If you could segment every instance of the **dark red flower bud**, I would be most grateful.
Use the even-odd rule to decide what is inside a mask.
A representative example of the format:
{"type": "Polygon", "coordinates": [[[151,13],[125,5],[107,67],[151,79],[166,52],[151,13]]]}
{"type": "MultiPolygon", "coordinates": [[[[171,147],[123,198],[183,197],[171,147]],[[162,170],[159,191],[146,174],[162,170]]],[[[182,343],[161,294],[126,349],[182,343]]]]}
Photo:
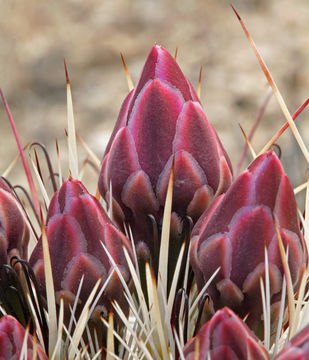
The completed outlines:
{"type": "Polygon", "coordinates": [[[7,264],[12,256],[15,255],[27,260],[27,250],[29,238],[29,232],[23,216],[21,208],[18,204],[18,201],[8,185],[1,177],[0,180],[0,265],[7,264]]]}
{"type": "MultiPolygon", "coordinates": [[[[74,299],[83,275],[84,279],[79,299],[82,305],[86,302],[94,286],[101,276],[103,284],[113,268],[102,244],[105,246],[119,268],[124,279],[128,282],[130,278],[129,271],[123,250],[123,246],[127,249],[128,253],[132,255],[131,243],[111,222],[97,200],[87,192],[86,188],[78,180],[68,179],[54,195],[51,201],[47,216],[46,231],[51,260],[55,290],[58,295],[68,299],[74,299]]],[[[109,310],[111,306],[111,300],[116,299],[122,306],[127,307],[122,291],[122,285],[115,272],[98,305],[102,305],[104,310],[109,310]]],[[[45,291],[44,263],[43,259],[42,242],[40,239],[30,258],[30,263],[33,268],[42,291],[45,291]]]]}
{"type": "Polygon", "coordinates": [[[222,267],[215,279],[207,290],[213,301],[214,308],[218,309],[227,305],[242,317],[248,315],[247,324],[256,331],[262,327],[262,305],[260,285],[260,276],[265,280],[265,247],[267,250],[269,265],[270,293],[271,311],[274,326],[279,307],[283,277],[283,269],[275,226],[276,221],[285,249],[289,249],[288,259],[294,290],[297,291],[301,277],[307,263],[307,252],[304,240],[299,228],[296,203],[292,186],[276,155],[270,151],[260,156],[236,179],[227,192],[216,199],[210,207],[201,217],[192,232],[191,263],[195,273],[199,290],[200,290],[217,268],[222,267]]]}
{"type": "Polygon", "coordinates": [[[223,308],[216,313],[198,332],[197,336],[191,339],[185,346],[183,351],[186,360],[209,360],[207,359],[216,360],[246,360],[250,359],[259,360],[266,360],[270,358],[266,350],[259,342],[258,338],[251,332],[246,324],[231,310],[227,308],[223,308]]]}
{"type": "Polygon", "coordinates": [[[103,197],[109,202],[110,182],[112,187],[114,217],[121,228],[125,219],[132,226],[134,241],[145,242],[152,253],[154,247],[151,224],[147,215],[152,214],[160,226],[162,217],[168,181],[172,165],[174,170],[173,203],[173,211],[180,219],[189,214],[195,222],[215,197],[226,190],[231,182],[231,164],[214,129],[208,121],[200,103],[191,84],[183,74],[173,57],[162,47],[155,45],[148,56],[136,88],[128,95],[123,104],[115,127],[105,153],[99,180],[99,188],[103,197]]]}
{"type": "Polygon", "coordinates": [[[309,325],[308,325],[303,329],[286,344],[283,349],[274,359],[275,360],[305,360],[309,358],[309,325]]]}
{"type": "MultiPolygon", "coordinates": [[[[0,360],[18,360],[25,357],[21,357],[24,339],[26,332],[22,325],[11,315],[4,315],[0,320],[0,360]]],[[[27,341],[26,359],[31,360],[35,358],[34,355],[35,352],[34,347],[36,347],[36,359],[41,360],[47,360],[48,357],[36,339],[36,345],[34,345],[33,335],[28,334],[27,341]]]]}

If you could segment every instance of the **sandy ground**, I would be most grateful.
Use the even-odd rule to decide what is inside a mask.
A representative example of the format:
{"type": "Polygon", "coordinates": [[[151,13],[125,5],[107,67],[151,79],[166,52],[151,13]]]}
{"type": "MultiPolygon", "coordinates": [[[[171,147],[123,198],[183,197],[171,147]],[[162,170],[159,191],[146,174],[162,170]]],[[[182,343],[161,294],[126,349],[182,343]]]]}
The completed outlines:
{"type": "MultiPolygon", "coordinates": [[[[115,0],[61,1],[12,0],[0,2],[0,85],[5,93],[15,119],[23,144],[38,140],[47,146],[51,154],[55,154],[55,138],[59,139],[60,144],[64,149],[64,129],[66,125],[66,95],[63,57],[67,60],[72,87],[77,131],[97,154],[101,157],[121,104],[128,90],[119,54],[123,53],[133,80],[136,81],[148,52],[154,43],[164,46],[172,53],[179,47],[177,59],[184,72],[196,88],[200,66],[203,66],[202,92],[201,99],[208,117],[215,127],[232,160],[235,165],[244,142],[238,124],[239,122],[248,133],[267,92],[267,83],[228,1],[208,0],[156,0],[115,0]]],[[[304,102],[309,94],[309,0],[234,0],[233,4],[239,11],[269,67],[291,112],[304,102]]],[[[283,153],[283,162],[295,185],[305,181],[307,168],[300,152],[291,134],[288,130],[279,143],[283,153]]],[[[271,100],[253,143],[254,147],[258,152],[271,136],[285,121],[275,98],[271,100]]],[[[17,148],[2,106],[0,112],[0,174],[4,171],[17,153],[17,148]]],[[[308,110],[304,110],[297,123],[306,143],[309,144],[308,110]]],[[[9,175],[13,183],[22,182],[20,164],[9,175]]],[[[81,158],[86,157],[81,149],[81,158]]]]}

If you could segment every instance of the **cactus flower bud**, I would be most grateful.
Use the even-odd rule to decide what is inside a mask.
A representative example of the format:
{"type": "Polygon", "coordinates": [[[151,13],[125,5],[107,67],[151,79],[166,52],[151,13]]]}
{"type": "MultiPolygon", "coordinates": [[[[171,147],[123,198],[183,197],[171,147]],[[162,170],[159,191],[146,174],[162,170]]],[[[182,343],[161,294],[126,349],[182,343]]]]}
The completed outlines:
{"type": "Polygon", "coordinates": [[[308,325],[303,329],[286,344],[282,350],[274,359],[275,360],[304,360],[309,358],[309,325],[308,325]]]}
{"type": "Polygon", "coordinates": [[[197,336],[191,339],[185,346],[183,352],[186,360],[205,360],[210,359],[214,360],[229,359],[248,360],[246,359],[263,360],[269,359],[269,356],[266,350],[259,342],[258,338],[251,332],[246,324],[231,310],[225,307],[217,312],[198,332],[197,336]]]}
{"type": "Polygon", "coordinates": [[[10,188],[4,180],[0,177],[0,265],[7,264],[12,256],[16,255],[24,259],[27,259],[27,249],[29,238],[29,232],[23,216],[20,209],[17,204],[17,200],[10,188]]]}
{"type": "Polygon", "coordinates": [[[195,222],[215,197],[226,190],[231,182],[231,164],[214,129],[208,121],[192,85],[183,74],[173,57],[162,47],[155,45],[151,50],[135,88],[129,94],[123,104],[114,130],[104,155],[99,181],[99,190],[108,203],[111,183],[112,190],[114,219],[122,226],[124,219],[131,225],[135,242],[142,242],[148,246],[149,252],[153,251],[152,227],[147,215],[153,215],[158,225],[161,226],[163,210],[171,168],[173,165],[174,172],[172,221],[176,232],[180,231],[182,218],[188,214],[195,222]]]}
{"type": "Polygon", "coordinates": [[[197,286],[200,290],[217,268],[222,267],[207,291],[212,299],[215,310],[225,306],[229,307],[242,317],[248,315],[246,322],[258,334],[262,327],[262,302],[260,286],[260,277],[264,278],[265,272],[265,248],[267,249],[269,268],[270,294],[272,325],[274,325],[279,310],[283,273],[283,269],[275,226],[276,221],[285,250],[288,248],[288,259],[294,290],[298,288],[303,271],[307,263],[307,252],[304,240],[299,228],[295,198],[292,186],[277,157],[273,152],[269,151],[260,156],[238,177],[225,194],[220,196],[201,217],[192,232],[192,244],[190,256],[191,263],[196,276],[197,286]]]}
{"type": "MultiPolygon", "coordinates": [[[[26,332],[22,325],[11,315],[4,315],[0,320],[0,360],[17,360],[23,358],[25,357],[21,357],[24,339],[26,332]]],[[[47,360],[48,358],[41,346],[36,342],[36,346],[34,343],[33,336],[28,333],[27,342],[26,359],[30,360],[35,358],[39,360],[47,360]]]]}
{"type": "MultiPolygon", "coordinates": [[[[102,244],[103,243],[119,268],[125,280],[129,282],[129,271],[123,250],[123,245],[132,255],[130,242],[111,222],[97,200],[89,194],[81,182],[69,178],[54,195],[51,201],[47,215],[46,232],[51,260],[54,284],[56,293],[68,300],[75,298],[82,276],[84,276],[83,284],[79,298],[83,306],[97,281],[101,276],[103,283],[113,268],[102,244]]],[[[101,310],[109,310],[111,300],[116,299],[124,308],[126,303],[122,292],[121,282],[115,272],[98,304],[103,306],[101,310]]],[[[42,291],[45,293],[45,284],[42,240],[40,240],[31,255],[30,262],[42,291]]]]}

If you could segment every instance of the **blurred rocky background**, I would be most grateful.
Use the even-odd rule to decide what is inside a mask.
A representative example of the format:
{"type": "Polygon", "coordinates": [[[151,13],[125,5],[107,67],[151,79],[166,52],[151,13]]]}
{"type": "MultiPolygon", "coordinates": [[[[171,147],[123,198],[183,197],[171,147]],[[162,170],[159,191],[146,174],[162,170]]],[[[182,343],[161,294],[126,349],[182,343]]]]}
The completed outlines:
{"type": "MultiPolygon", "coordinates": [[[[154,43],[162,45],[173,54],[178,46],[177,61],[193,85],[197,88],[200,66],[203,66],[201,100],[209,119],[215,127],[234,164],[236,164],[244,142],[238,123],[248,134],[267,92],[267,83],[240,25],[230,6],[230,1],[212,0],[77,0],[64,1],[10,0],[0,2],[0,85],[5,93],[13,114],[23,144],[38,140],[47,146],[51,155],[55,156],[55,139],[59,140],[62,150],[65,146],[66,110],[66,91],[63,58],[67,61],[72,88],[74,109],[77,131],[100,158],[103,153],[122,101],[128,90],[119,52],[124,54],[132,80],[136,82],[148,52],[154,43]]],[[[264,58],[292,113],[309,97],[309,7],[308,0],[233,0],[233,4],[240,13],[264,58]]],[[[306,180],[307,167],[289,129],[279,141],[282,151],[283,164],[290,162],[288,170],[295,186],[306,180]]],[[[273,96],[253,141],[254,150],[259,151],[272,135],[286,120],[273,96]]],[[[1,105],[0,116],[0,174],[4,171],[17,154],[17,148],[5,113],[1,105]]],[[[308,109],[296,121],[305,141],[309,145],[308,109]]],[[[19,163],[9,176],[13,183],[21,182],[20,176],[22,168],[19,163]]],[[[81,158],[86,156],[80,148],[81,158]]],[[[244,165],[250,161],[248,156],[244,165]]]]}

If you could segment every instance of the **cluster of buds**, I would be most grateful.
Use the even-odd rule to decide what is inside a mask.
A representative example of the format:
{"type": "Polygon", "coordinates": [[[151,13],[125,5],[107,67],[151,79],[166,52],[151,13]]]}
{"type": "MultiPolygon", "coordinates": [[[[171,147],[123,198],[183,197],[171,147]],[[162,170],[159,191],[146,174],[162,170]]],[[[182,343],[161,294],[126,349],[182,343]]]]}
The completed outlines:
{"type": "MultiPolygon", "coordinates": [[[[88,192],[82,182],[69,177],[54,194],[49,205],[42,233],[29,259],[27,253],[29,234],[22,209],[8,185],[0,179],[0,266],[7,265],[12,255],[28,261],[39,298],[48,298],[49,286],[46,282],[50,256],[52,277],[59,313],[63,299],[65,306],[64,322],[67,327],[72,315],[78,318],[100,278],[102,286],[97,288],[96,309],[93,313],[94,321],[106,324],[102,318],[108,319],[112,334],[113,320],[125,322],[135,301],[141,306],[133,314],[138,318],[140,312],[145,312],[146,303],[152,313],[160,301],[152,304],[154,284],[162,276],[158,268],[160,230],[164,223],[163,217],[170,179],[173,180],[169,251],[169,292],[177,294],[177,290],[182,291],[181,279],[172,282],[176,265],[183,271],[177,260],[184,237],[188,249],[187,275],[193,269],[195,280],[186,282],[186,293],[190,295],[191,290],[206,291],[209,300],[207,310],[199,314],[196,329],[197,333],[184,347],[182,357],[187,360],[200,359],[270,359],[261,341],[265,319],[265,305],[261,288],[267,283],[270,319],[270,336],[274,335],[281,314],[287,309],[286,300],[282,295],[284,278],[289,276],[292,292],[297,293],[308,264],[307,248],[299,223],[296,202],[292,186],[278,158],[271,150],[257,157],[243,173],[233,180],[231,162],[214,129],[208,120],[192,85],[181,71],[174,58],[162,47],[155,45],[151,50],[135,88],[126,96],[103,158],[97,186],[112,215],[110,219],[98,200],[88,192]],[[139,273],[145,263],[153,266],[154,282],[146,287],[136,285],[139,273]],[[189,218],[194,226],[190,235],[183,236],[184,218],[189,218]],[[128,293],[135,284],[140,303],[128,293]],[[207,289],[204,284],[215,274],[207,289]]],[[[40,345],[13,317],[7,315],[0,318],[0,357],[13,359],[20,357],[24,337],[28,336],[27,356],[35,349],[38,359],[47,358],[40,345]]],[[[289,343],[276,359],[290,359],[289,354],[306,354],[308,336],[306,328],[289,343]]],[[[164,308],[176,308],[176,295],[173,304],[169,297],[164,308]]],[[[114,344],[109,338],[99,344],[114,344]]],[[[140,343],[137,335],[133,342],[140,343]]],[[[142,325],[136,320],[136,327],[142,325]]]]}

